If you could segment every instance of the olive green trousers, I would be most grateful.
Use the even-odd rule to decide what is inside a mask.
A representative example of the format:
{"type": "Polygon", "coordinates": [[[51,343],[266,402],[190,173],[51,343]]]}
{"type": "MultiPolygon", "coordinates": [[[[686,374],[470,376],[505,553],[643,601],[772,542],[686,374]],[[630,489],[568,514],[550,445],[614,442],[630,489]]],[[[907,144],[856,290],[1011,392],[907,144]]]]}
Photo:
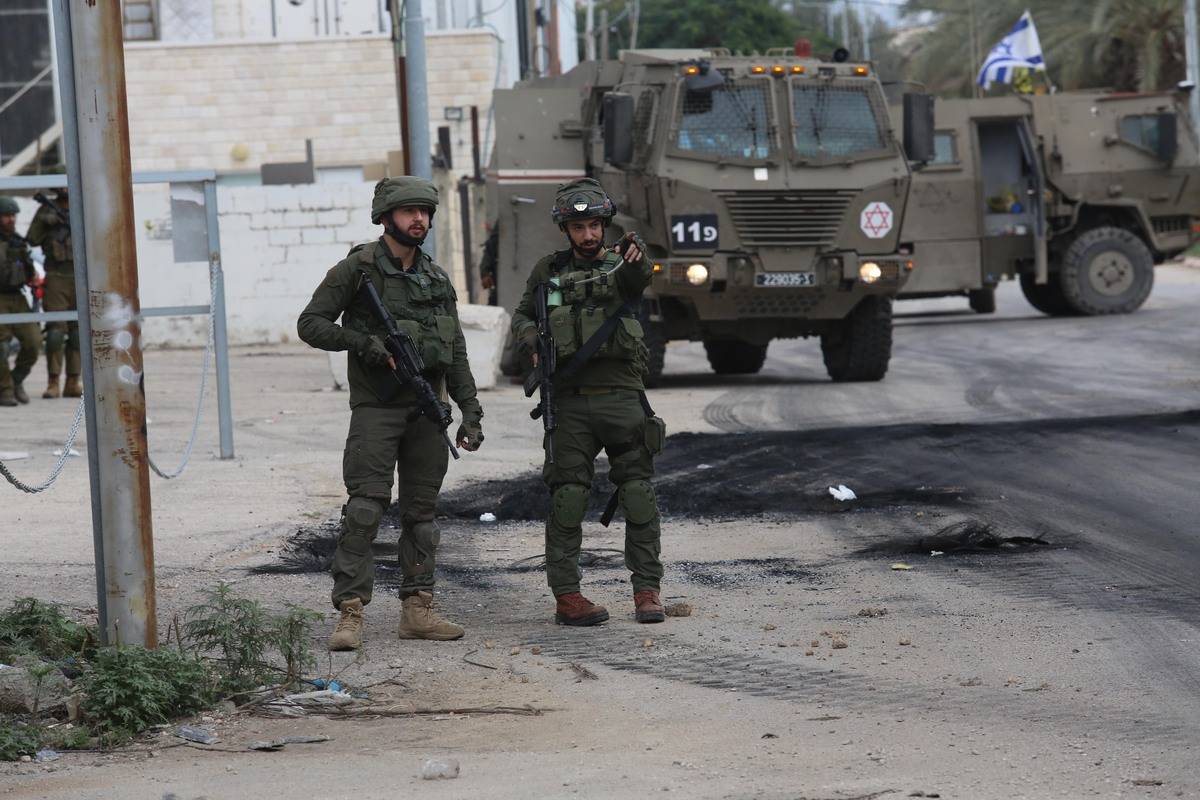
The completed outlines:
{"type": "Polygon", "coordinates": [[[398,472],[401,519],[399,562],[402,574],[401,597],[433,589],[435,557],[441,534],[435,521],[436,502],[448,465],[448,451],[437,426],[423,417],[408,422],[412,407],[358,405],[353,409],[343,460],[343,478],[350,499],[344,508],[339,537],[332,565],[334,584],[331,600],[336,609],[342,601],[357,597],[365,604],[371,601],[375,571],[373,545],[384,510],[390,505],[393,481],[398,472]]]}
{"type": "Polygon", "coordinates": [[[661,422],[646,416],[637,391],[622,389],[580,389],[560,394],[557,404],[557,428],[552,437],[553,460],[547,457],[542,476],[552,495],[545,533],[547,582],[556,596],[579,590],[581,577],[579,562],[582,540],[582,526],[594,476],[594,461],[602,449],[606,451],[610,464],[609,481],[617,488],[620,505],[625,517],[625,565],[630,572],[633,590],[659,589],[663,571],[660,555],[660,518],[651,479],[654,473],[653,459],[663,447],[661,422]]]}

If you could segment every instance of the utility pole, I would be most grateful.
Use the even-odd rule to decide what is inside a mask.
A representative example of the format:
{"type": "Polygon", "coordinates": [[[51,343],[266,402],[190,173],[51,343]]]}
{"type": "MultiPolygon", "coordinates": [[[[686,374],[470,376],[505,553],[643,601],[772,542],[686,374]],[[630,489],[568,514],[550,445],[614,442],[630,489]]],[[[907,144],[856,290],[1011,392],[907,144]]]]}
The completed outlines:
{"type": "Polygon", "coordinates": [[[631,50],[637,49],[638,43],[638,34],[640,19],[640,0],[631,0],[632,5],[630,43],[629,48],[631,50]]]}
{"type": "Polygon", "coordinates": [[[600,40],[600,59],[609,59],[610,48],[609,35],[610,37],[608,12],[607,8],[602,8],[600,12],[601,25],[600,40]]]}
{"type": "Polygon", "coordinates": [[[157,646],[156,606],[141,333],[141,323],[124,62],[122,9],[120,3],[97,3],[93,0],[54,0],[54,8],[68,178],[80,331],[99,613],[102,642],[157,646]]]}
{"type": "Polygon", "coordinates": [[[844,0],[842,18],[842,36],[843,46],[848,52],[850,49],[850,33],[849,24],[850,4],[849,0],[844,0]]]}
{"type": "Polygon", "coordinates": [[[856,19],[859,23],[862,34],[863,49],[862,56],[864,61],[871,61],[871,16],[870,11],[866,11],[866,21],[856,14],[856,19]]]}
{"type": "Polygon", "coordinates": [[[586,0],[585,10],[585,60],[596,60],[595,21],[595,0],[586,0]]]}
{"type": "MultiPolygon", "coordinates": [[[[429,180],[433,179],[429,121],[429,109],[427,75],[427,67],[422,0],[405,0],[404,33],[407,79],[406,83],[411,151],[411,174],[429,180]]],[[[436,237],[432,227],[423,248],[431,257],[436,255],[436,237]]]]}
{"type": "Polygon", "coordinates": [[[1187,77],[1193,86],[1188,94],[1189,108],[1193,129],[1200,129],[1200,45],[1197,18],[1196,0],[1184,0],[1185,34],[1185,49],[1187,65],[1187,77]]]}

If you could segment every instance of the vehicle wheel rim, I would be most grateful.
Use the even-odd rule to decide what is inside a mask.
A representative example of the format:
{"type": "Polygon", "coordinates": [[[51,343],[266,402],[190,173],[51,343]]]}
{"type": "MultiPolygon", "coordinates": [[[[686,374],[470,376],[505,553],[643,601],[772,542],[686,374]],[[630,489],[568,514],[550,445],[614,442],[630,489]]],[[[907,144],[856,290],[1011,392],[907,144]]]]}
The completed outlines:
{"type": "Polygon", "coordinates": [[[1088,276],[1091,287],[1102,296],[1115,297],[1126,293],[1133,287],[1135,280],[1135,269],[1133,263],[1125,254],[1115,250],[1101,253],[1090,262],[1088,276]]]}

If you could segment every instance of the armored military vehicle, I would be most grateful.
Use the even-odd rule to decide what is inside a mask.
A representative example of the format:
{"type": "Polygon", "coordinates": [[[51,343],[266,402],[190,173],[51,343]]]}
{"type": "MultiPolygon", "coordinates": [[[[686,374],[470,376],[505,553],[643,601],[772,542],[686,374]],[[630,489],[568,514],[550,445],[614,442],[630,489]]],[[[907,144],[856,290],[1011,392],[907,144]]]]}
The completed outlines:
{"type": "Polygon", "coordinates": [[[994,288],[1000,280],[1018,278],[1025,296],[1036,309],[1051,315],[1128,313],[1140,307],[1152,291],[1154,265],[1183,251],[1193,239],[1200,219],[1200,171],[1195,130],[1189,125],[1185,93],[1123,94],[1068,92],[937,102],[934,158],[915,173],[911,201],[902,229],[902,241],[912,244],[916,267],[901,297],[966,295],[975,311],[989,312],[995,309],[994,288]]]}
{"type": "MultiPolygon", "coordinates": [[[[564,237],[549,220],[554,192],[558,184],[585,175],[599,179],[619,207],[610,239],[636,229],[647,243],[656,270],[644,313],[653,379],[661,370],[667,340],[702,340],[713,370],[723,374],[758,372],[772,338],[819,336],[827,372],[837,381],[881,380],[890,361],[892,300],[908,276],[912,260],[897,247],[911,180],[909,166],[891,124],[880,83],[869,64],[782,54],[734,56],[723,50],[625,51],[620,60],[584,62],[563,76],[529,80],[495,94],[495,145],[489,175],[489,215],[500,230],[496,276],[499,304],[511,309],[520,298],[530,267],[544,254],[564,247],[564,237]]],[[[932,100],[911,94],[905,132],[907,150],[932,152],[932,100]]]]}

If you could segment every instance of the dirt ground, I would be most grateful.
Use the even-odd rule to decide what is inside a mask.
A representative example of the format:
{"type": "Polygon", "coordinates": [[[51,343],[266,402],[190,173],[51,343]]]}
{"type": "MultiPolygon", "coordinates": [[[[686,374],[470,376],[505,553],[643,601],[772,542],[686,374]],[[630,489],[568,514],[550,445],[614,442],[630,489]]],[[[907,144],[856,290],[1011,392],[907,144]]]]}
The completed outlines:
{"type": "MultiPolygon", "coordinates": [[[[825,380],[814,341],[775,342],[762,375],[718,381],[694,343],[670,346],[667,379],[652,397],[673,435],[659,466],[664,513],[665,598],[693,606],[694,614],[651,627],[633,623],[620,522],[602,529],[594,509],[585,525],[586,594],[611,608],[612,621],[593,629],[557,628],[541,571],[539,431],[517,386],[486,393],[485,448],[452,465],[445,496],[438,604],[469,631],[459,643],[399,642],[392,517],[377,542],[380,581],[362,654],[322,654],[317,674],[335,674],[399,717],[278,719],[221,711],[193,720],[221,736],[218,746],[186,745],[167,730],[114,753],[66,753],[53,764],[0,764],[0,798],[390,797],[416,791],[429,798],[635,797],[666,792],[690,798],[991,798],[1200,797],[1199,543],[1194,456],[1200,436],[1200,333],[1194,327],[1200,272],[1167,266],[1146,309],[1126,318],[1053,321],[1031,312],[1011,285],[1003,287],[995,317],[962,314],[955,300],[901,304],[891,373],[881,385],[834,385],[825,380]],[[245,752],[246,743],[293,734],[329,736],[329,742],[289,745],[280,752],[245,752]],[[462,774],[455,780],[421,781],[421,762],[432,756],[458,759],[462,774]],[[842,483],[859,497],[841,504],[826,491],[842,483]]],[[[325,357],[297,345],[237,349],[232,356],[236,459],[216,459],[215,403],[207,401],[197,451],[180,480],[152,479],[160,628],[221,579],[273,606],[292,601],[331,614],[325,568],[329,531],[343,498],[339,470],[348,413],[345,394],[330,392],[325,357]]],[[[56,488],[33,499],[6,488],[0,507],[0,602],[32,594],[87,612],[95,606],[86,462],[73,459],[56,488]]],[[[146,357],[151,450],[169,466],[187,438],[200,361],[198,351],[154,351],[146,357]]],[[[26,480],[45,475],[70,421],[71,401],[35,401],[0,414],[0,449],[31,451],[11,466],[26,480]]]]}

